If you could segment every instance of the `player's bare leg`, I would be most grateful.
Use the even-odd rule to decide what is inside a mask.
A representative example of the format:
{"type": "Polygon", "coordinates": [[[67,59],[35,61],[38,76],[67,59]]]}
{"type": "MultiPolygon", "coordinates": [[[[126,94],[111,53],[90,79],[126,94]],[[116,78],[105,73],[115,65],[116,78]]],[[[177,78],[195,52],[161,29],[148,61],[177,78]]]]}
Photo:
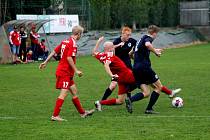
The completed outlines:
{"type": "Polygon", "coordinates": [[[56,104],[54,110],[53,116],[51,118],[52,121],[67,121],[65,119],[61,118],[59,114],[60,114],[61,108],[66,97],[67,97],[69,90],[65,89],[61,89],[60,95],[58,97],[56,101],[56,104]]]}
{"type": "Polygon", "coordinates": [[[13,64],[16,64],[16,55],[14,54],[12,54],[13,64]]]}
{"type": "Polygon", "coordinates": [[[70,91],[73,97],[72,96],[72,101],[76,108],[78,112],[79,112],[81,117],[84,118],[93,114],[94,113],[94,109],[90,110],[86,110],[83,108],[77,95],[77,89],[75,84],[74,84],[70,87],[70,91]]]}
{"type": "MultiPolygon", "coordinates": [[[[167,87],[162,85],[161,90],[163,92],[169,96],[169,98],[171,98],[175,97],[175,95],[181,91],[181,88],[179,88],[172,90],[167,87]]],[[[154,87],[155,89],[155,85],[151,85],[154,87]]]]}
{"type": "Polygon", "coordinates": [[[121,94],[123,95],[118,95],[118,98],[116,100],[116,104],[119,105],[123,104],[125,102],[126,94],[121,94]]]}

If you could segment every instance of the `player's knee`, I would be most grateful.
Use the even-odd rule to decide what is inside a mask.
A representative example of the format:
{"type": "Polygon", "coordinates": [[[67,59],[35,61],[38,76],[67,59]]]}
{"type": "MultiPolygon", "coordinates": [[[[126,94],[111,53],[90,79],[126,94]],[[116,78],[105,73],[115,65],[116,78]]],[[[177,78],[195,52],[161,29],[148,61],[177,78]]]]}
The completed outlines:
{"type": "Polygon", "coordinates": [[[72,97],[77,97],[77,92],[73,92],[71,93],[72,97]]]}
{"type": "Polygon", "coordinates": [[[71,89],[71,93],[72,95],[76,95],[77,93],[77,89],[73,89],[72,91],[71,89]]]}
{"type": "Polygon", "coordinates": [[[122,99],[118,99],[117,98],[116,103],[120,105],[124,103],[124,100],[122,99]]]}
{"type": "Polygon", "coordinates": [[[143,94],[144,94],[144,98],[145,98],[149,97],[150,93],[149,91],[144,91],[143,94]]]}
{"type": "Polygon", "coordinates": [[[162,89],[162,86],[157,86],[154,90],[158,93],[160,93],[162,89]]]}
{"type": "Polygon", "coordinates": [[[67,96],[67,94],[62,93],[57,97],[64,100],[67,96]]]}

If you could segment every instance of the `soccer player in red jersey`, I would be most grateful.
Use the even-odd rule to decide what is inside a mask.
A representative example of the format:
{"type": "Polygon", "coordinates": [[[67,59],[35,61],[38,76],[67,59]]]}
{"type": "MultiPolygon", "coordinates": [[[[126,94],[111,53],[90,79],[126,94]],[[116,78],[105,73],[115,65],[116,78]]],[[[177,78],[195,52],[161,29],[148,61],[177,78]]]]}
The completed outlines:
{"type": "MultiPolygon", "coordinates": [[[[122,27],[122,28],[120,37],[116,38],[113,42],[114,45],[116,45],[120,43],[123,42],[124,44],[120,46],[118,45],[118,47],[115,47],[115,51],[114,51],[116,56],[118,57],[124,62],[126,66],[132,70],[132,66],[131,61],[129,54],[129,53],[132,49],[133,48],[135,47],[137,41],[135,39],[131,38],[131,34],[132,32],[131,28],[130,28],[126,26],[122,27]]],[[[103,96],[101,100],[106,100],[111,94],[117,86],[117,82],[115,81],[111,81],[110,85],[109,86],[105,91],[103,96]]],[[[127,93],[128,97],[130,96],[130,93],[127,93]]]]}
{"type": "MultiPolygon", "coordinates": [[[[135,80],[131,70],[129,69],[121,59],[114,55],[113,51],[116,46],[114,46],[112,42],[108,42],[108,41],[104,43],[104,52],[98,52],[98,49],[101,42],[103,41],[104,37],[100,37],[96,44],[96,45],[92,52],[93,56],[95,56],[100,62],[104,64],[105,71],[107,72],[112,79],[113,81],[117,81],[118,83],[119,88],[118,91],[118,98],[109,99],[105,100],[97,101],[96,100],[95,105],[98,111],[100,111],[102,110],[101,105],[108,105],[123,104],[127,95],[125,94],[131,90],[130,87],[131,85],[135,85],[135,80]]],[[[117,45],[124,45],[121,43],[117,45]]]]}
{"type": "Polygon", "coordinates": [[[13,64],[17,64],[15,63],[19,60],[18,58],[19,52],[21,41],[20,35],[18,31],[17,30],[17,26],[14,26],[13,28],[14,30],[9,33],[9,39],[11,47],[12,52],[13,64]]]}
{"type": "Polygon", "coordinates": [[[85,117],[93,114],[94,110],[87,111],[83,108],[77,95],[77,89],[73,79],[75,72],[80,78],[83,74],[82,71],[78,70],[75,64],[76,62],[77,47],[76,42],[80,39],[84,29],[80,26],[74,26],[72,30],[72,36],[67,40],[62,41],[60,45],[57,46],[54,50],[43,63],[40,64],[39,68],[41,69],[45,68],[49,60],[56,54],[60,54],[61,58],[58,65],[56,72],[56,80],[57,78],[56,84],[56,88],[61,90],[60,94],[57,99],[56,102],[53,115],[50,120],[57,121],[65,121],[59,115],[62,106],[65,98],[67,97],[69,90],[72,95],[73,95],[72,100],[72,101],[75,106],[81,117],[85,118],[85,117]]]}

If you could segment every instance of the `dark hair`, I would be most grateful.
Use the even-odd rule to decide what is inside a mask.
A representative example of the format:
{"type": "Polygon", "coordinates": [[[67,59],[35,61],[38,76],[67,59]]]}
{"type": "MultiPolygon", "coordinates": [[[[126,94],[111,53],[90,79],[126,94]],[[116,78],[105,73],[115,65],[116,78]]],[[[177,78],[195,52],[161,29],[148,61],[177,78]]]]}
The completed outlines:
{"type": "Polygon", "coordinates": [[[41,42],[45,42],[45,39],[41,39],[41,42]]]}
{"type": "Polygon", "coordinates": [[[24,26],[20,26],[20,30],[22,28],[26,28],[24,26]]]}
{"type": "Polygon", "coordinates": [[[15,25],[14,24],[13,29],[17,29],[17,26],[15,25]]]}

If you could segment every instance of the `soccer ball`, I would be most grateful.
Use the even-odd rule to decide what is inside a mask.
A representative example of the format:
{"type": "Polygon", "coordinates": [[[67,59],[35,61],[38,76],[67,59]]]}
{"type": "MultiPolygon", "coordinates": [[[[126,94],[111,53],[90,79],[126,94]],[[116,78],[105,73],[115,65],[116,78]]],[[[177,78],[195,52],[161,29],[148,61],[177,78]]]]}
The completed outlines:
{"type": "Polygon", "coordinates": [[[176,98],[173,98],[172,102],[172,106],[178,108],[183,107],[183,99],[179,97],[174,97],[176,98]]]}

